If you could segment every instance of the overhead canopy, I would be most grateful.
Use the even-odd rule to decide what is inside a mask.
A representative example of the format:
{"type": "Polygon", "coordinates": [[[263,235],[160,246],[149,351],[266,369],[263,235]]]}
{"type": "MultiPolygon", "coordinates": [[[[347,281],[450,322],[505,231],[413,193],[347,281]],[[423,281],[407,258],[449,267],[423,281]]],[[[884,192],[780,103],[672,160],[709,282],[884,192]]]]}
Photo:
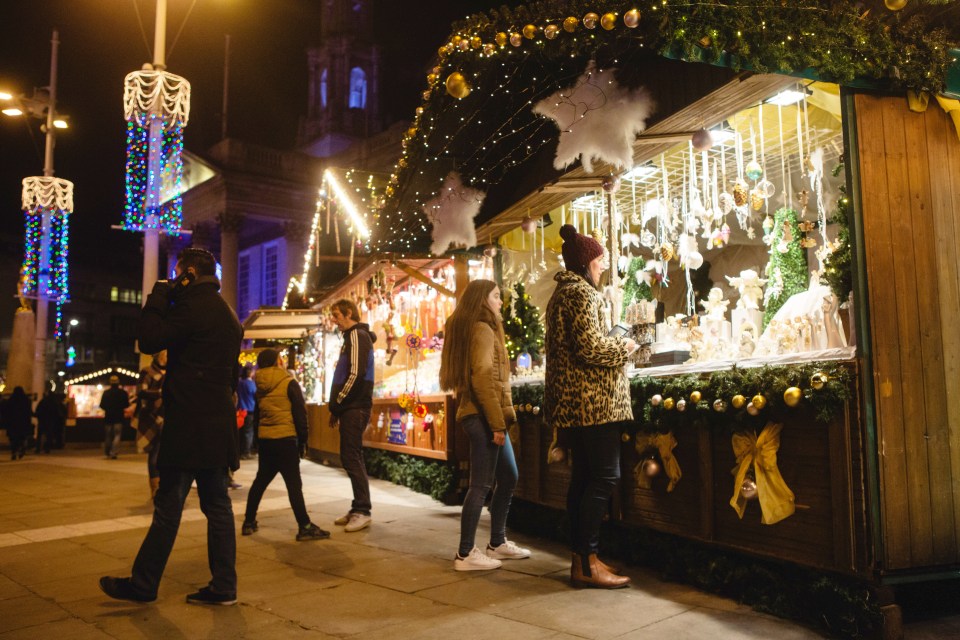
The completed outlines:
{"type": "Polygon", "coordinates": [[[243,324],[244,330],[244,339],[257,340],[282,340],[299,339],[305,332],[318,326],[322,315],[320,311],[310,309],[282,310],[254,310],[243,324]]]}

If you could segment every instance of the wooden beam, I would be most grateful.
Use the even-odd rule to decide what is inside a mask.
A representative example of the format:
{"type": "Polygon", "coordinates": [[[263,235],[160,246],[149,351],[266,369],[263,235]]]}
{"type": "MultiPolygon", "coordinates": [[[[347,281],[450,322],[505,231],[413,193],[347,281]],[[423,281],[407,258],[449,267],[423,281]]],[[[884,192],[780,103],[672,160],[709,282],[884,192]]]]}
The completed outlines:
{"type": "Polygon", "coordinates": [[[395,261],[395,266],[403,271],[411,277],[431,287],[440,293],[449,297],[456,298],[456,294],[443,286],[438,284],[427,277],[418,270],[400,261],[395,261]]]}

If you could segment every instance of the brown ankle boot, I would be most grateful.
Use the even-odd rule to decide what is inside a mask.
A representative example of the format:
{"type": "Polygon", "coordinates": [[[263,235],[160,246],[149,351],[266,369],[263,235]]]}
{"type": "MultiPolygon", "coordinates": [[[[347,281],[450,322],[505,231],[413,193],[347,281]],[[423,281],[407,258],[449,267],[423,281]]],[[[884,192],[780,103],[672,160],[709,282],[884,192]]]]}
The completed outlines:
{"type": "Polygon", "coordinates": [[[615,565],[611,565],[604,562],[597,557],[597,561],[602,568],[607,571],[616,575],[620,575],[622,571],[621,567],[615,565]]]}
{"type": "Polygon", "coordinates": [[[630,581],[629,577],[615,575],[602,565],[595,554],[591,554],[585,559],[578,554],[574,554],[571,569],[571,582],[574,587],[584,587],[610,589],[626,587],[630,581]]]}

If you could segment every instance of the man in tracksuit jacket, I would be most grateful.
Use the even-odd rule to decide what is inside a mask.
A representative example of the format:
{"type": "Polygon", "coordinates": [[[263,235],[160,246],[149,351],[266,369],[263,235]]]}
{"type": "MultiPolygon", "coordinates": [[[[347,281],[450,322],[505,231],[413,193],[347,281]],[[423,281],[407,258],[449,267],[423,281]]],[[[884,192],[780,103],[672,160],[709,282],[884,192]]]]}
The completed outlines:
{"type": "Polygon", "coordinates": [[[341,299],[332,305],[331,314],[334,322],[342,333],[343,343],[333,377],[329,405],[331,429],[339,424],[341,462],[351,481],[354,496],[349,513],[335,520],[336,525],[345,525],[345,532],[360,531],[371,524],[371,504],[368,480],[362,450],[362,437],[370,418],[374,380],[374,357],[373,344],[376,335],[371,333],[367,324],[359,322],[360,316],[356,306],[351,300],[341,299]]]}

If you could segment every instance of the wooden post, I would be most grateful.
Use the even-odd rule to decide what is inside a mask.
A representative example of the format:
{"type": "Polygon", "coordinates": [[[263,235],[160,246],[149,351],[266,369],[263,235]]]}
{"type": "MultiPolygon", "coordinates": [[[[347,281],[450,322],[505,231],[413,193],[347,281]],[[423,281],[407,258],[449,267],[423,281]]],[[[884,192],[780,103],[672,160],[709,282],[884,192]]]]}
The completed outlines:
{"type": "Polygon", "coordinates": [[[466,287],[469,282],[469,267],[468,262],[469,258],[468,254],[463,253],[459,253],[454,256],[454,264],[456,289],[455,293],[458,301],[461,298],[466,287]]]}

